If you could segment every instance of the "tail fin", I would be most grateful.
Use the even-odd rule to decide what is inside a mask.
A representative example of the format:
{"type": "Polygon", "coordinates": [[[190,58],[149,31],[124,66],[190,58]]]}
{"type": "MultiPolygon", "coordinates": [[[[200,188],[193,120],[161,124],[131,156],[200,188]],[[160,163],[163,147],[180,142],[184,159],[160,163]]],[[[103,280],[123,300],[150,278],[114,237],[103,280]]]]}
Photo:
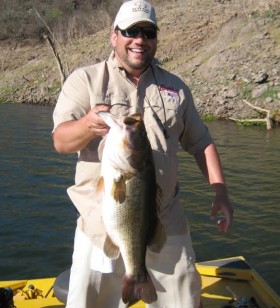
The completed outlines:
{"type": "Polygon", "coordinates": [[[157,300],[157,295],[156,290],[150,277],[148,273],[147,273],[143,276],[138,276],[138,277],[131,275],[125,275],[125,276],[123,280],[122,293],[122,299],[125,304],[129,303],[129,305],[138,301],[141,300],[146,303],[151,303],[157,300]]]}

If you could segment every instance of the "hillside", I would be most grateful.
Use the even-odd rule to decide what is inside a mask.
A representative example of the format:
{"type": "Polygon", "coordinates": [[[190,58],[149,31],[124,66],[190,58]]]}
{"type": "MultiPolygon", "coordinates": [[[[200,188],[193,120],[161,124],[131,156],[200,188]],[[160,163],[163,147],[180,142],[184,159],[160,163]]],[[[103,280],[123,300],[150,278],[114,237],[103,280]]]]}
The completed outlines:
{"type": "MultiPolygon", "coordinates": [[[[275,119],[280,122],[280,6],[278,0],[235,1],[227,0],[173,0],[173,1],[155,1],[160,30],[157,57],[164,67],[178,74],[191,87],[198,110],[203,116],[213,116],[217,118],[242,117],[255,117],[259,115],[253,109],[248,107],[243,101],[245,99],[257,106],[273,111],[275,119]]],[[[0,103],[7,102],[37,104],[55,104],[57,96],[60,90],[60,76],[56,61],[49,46],[46,41],[39,42],[26,41],[22,42],[14,41],[0,41],[1,47],[0,60],[2,77],[0,81],[0,103]]],[[[70,41],[59,45],[59,54],[64,65],[68,64],[69,72],[80,66],[94,63],[107,58],[111,49],[109,39],[110,26],[92,35],[70,41]]]]}

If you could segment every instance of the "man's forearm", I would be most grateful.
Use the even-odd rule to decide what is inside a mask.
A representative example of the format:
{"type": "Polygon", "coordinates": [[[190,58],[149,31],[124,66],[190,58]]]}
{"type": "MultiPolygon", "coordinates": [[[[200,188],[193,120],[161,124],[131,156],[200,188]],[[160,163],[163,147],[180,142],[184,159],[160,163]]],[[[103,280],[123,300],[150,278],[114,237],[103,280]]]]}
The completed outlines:
{"type": "Polygon", "coordinates": [[[204,176],[206,177],[211,185],[220,183],[221,184],[225,184],[225,181],[223,173],[221,164],[217,150],[214,144],[210,144],[210,145],[206,147],[204,151],[195,155],[196,162],[204,176]]]}
{"type": "Polygon", "coordinates": [[[110,107],[106,105],[100,105],[91,109],[86,115],[81,118],[77,120],[69,121],[62,123],[57,126],[53,134],[54,146],[56,150],[60,153],[65,153],[65,154],[78,152],[79,151],[86,147],[89,142],[98,136],[103,136],[107,134],[109,129],[106,124],[98,115],[98,111],[104,111],[109,112],[110,107]]]}
{"type": "Polygon", "coordinates": [[[79,151],[85,147],[96,135],[87,128],[85,117],[78,120],[70,121],[62,123],[56,128],[53,134],[54,148],[60,153],[66,153],[64,154],[74,153],[79,151]]]}

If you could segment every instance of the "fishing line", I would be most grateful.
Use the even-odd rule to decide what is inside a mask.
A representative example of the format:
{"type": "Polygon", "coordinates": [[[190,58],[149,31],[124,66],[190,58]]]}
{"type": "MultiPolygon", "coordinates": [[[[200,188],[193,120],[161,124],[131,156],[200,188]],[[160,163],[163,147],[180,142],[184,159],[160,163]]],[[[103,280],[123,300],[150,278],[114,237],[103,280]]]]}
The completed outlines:
{"type": "Polygon", "coordinates": [[[167,130],[167,119],[165,105],[161,94],[157,80],[155,76],[155,74],[152,66],[151,65],[151,69],[154,80],[157,87],[160,98],[164,113],[164,122],[163,124],[161,120],[151,105],[150,101],[149,100],[146,95],[146,98],[148,102],[149,106],[152,110],[156,117],[157,122],[160,123],[161,126],[163,130],[163,133],[166,139],[170,138],[167,130]]]}

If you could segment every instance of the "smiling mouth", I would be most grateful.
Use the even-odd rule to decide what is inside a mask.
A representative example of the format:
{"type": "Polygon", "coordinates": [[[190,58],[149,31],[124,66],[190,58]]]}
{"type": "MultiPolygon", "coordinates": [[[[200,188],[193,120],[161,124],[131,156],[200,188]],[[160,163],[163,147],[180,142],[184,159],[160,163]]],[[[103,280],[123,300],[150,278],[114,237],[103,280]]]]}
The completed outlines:
{"type": "Polygon", "coordinates": [[[136,48],[129,48],[129,51],[134,52],[132,53],[142,54],[146,51],[144,49],[136,48]]]}

